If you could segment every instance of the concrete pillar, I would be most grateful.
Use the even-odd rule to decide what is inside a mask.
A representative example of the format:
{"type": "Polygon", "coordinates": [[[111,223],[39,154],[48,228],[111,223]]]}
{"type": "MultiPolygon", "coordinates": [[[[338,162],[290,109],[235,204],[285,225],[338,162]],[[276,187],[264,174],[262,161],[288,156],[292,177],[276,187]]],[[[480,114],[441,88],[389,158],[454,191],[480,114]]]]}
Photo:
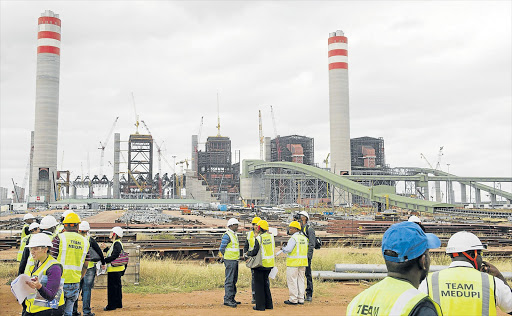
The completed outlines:
{"type": "Polygon", "coordinates": [[[492,193],[490,193],[491,205],[496,205],[496,194],[492,193]]]}
{"type": "Polygon", "coordinates": [[[461,203],[467,203],[466,189],[466,185],[462,183],[460,183],[461,197],[461,203]]]}
{"type": "Polygon", "coordinates": [[[191,155],[192,159],[192,166],[193,176],[197,176],[198,156],[198,135],[192,135],[192,151],[191,155]]]}
{"type": "Polygon", "coordinates": [[[440,181],[435,181],[435,188],[436,198],[436,202],[442,202],[442,199],[440,185],[440,181]]]}
{"type": "Polygon", "coordinates": [[[481,193],[480,189],[476,188],[475,189],[475,203],[480,204],[481,202],[481,193]]]}
{"type": "Polygon", "coordinates": [[[264,140],[264,157],[265,161],[270,162],[271,162],[271,138],[269,137],[265,137],[264,140]]]}

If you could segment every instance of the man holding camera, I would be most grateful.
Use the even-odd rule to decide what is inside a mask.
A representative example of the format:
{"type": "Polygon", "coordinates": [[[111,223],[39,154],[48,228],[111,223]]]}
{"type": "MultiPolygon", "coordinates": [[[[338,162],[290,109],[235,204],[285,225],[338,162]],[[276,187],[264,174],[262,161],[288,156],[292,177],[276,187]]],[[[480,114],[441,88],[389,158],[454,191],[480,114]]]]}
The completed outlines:
{"type": "Polygon", "coordinates": [[[297,219],[300,223],[304,234],[308,239],[308,252],[307,254],[308,264],[306,268],[305,274],[307,282],[306,290],[305,292],[306,296],[305,301],[312,302],[313,288],[313,283],[311,265],[313,254],[316,244],[316,239],[315,230],[309,222],[309,214],[305,211],[300,211],[297,215],[297,219]]]}

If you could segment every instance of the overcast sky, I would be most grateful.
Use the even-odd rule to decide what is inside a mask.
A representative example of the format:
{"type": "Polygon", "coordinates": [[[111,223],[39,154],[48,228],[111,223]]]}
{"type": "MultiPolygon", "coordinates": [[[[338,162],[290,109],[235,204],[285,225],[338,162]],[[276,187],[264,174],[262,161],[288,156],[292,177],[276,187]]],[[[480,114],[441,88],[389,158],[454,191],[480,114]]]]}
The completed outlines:
{"type": "MultiPolygon", "coordinates": [[[[275,136],[269,105],[274,107],[277,134],[283,135],[303,135],[315,138],[315,159],[320,165],[329,151],[327,38],[330,32],[342,29],[348,38],[351,137],[384,137],[386,161],[390,166],[428,167],[420,152],[435,166],[439,147],[445,146],[440,168],[460,176],[512,176],[512,9],[510,1],[427,1],[291,2],[137,1],[1,1],[0,120],[0,186],[12,188],[11,178],[21,186],[29,157],[30,132],[34,127],[37,31],[37,19],[44,10],[53,10],[62,19],[58,169],[71,170],[73,178],[88,171],[88,156],[91,175],[99,172],[99,142],[104,141],[116,117],[120,117],[116,128],[125,142],[134,130],[135,117],[131,94],[135,95],[137,113],[148,125],[157,143],[165,142],[163,172],[170,172],[174,154],[177,161],[191,157],[191,135],[198,133],[201,117],[205,119],[201,140],[217,134],[217,90],[220,96],[221,135],[231,137],[233,149],[240,150],[242,159],[259,158],[258,109],[262,110],[264,136],[275,136]]],[[[106,150],[105,165],[113,159],[113,136],[106,150]]]]}

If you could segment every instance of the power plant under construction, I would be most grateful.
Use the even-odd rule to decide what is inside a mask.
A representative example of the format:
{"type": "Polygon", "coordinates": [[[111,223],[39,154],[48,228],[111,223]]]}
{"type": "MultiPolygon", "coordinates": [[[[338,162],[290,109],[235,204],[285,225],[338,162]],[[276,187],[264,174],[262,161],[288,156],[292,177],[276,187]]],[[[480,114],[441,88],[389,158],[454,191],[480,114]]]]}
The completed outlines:
{"type": "MultiPolygon", "coordinates": [[[[295,204],[308,207],[321,206],[331,207],[360,205],[373,206],[380,210],[398,208],[420,212],[447,211],[463,208],[496,207],[511,207],[512,193],[501,190],[500,182],[512,182],[511,177],[460,177],[441,170],[438,163],[435,167],[428,162],[430,168],[406,167],[397,168],[386,165],[384,139],[380,137],[350,137],[349,93],[348,82],[348,41],[343,31],[337,30],[327,36],[327,52],[326,69],[328,73],[330,141],[330,154],[322,159],[323,163],[315,163],[314,139],[305,135],[262,137],[260,112],[260,158],[240,160],[229,136],[220,134],[220,116],[218,120],[218,133],[201,143],[202,118],[199,135],[191,135],[190,159],[168,161],[145,122],[140,120],[146,131],[139,131],[139,121],[137,117],[137,131],[127,137],[115,132],[116,119],[105,142],[101,143],[102,156],[100,175],[73,176],[79,172],[57,169],[60,67],[61,20],[58,15],[47,9],[38,20],[38,31],[35,120],[30,147],[30,170],[28,199],[25,200],[24,187],[15,186],[14,203],[28,203],[28,208],[78,203],[82,202],[92,207],[143,203],[176,204],[236,204],[264,206],[295,204]],[[104,151],[112,135],[114,151],[113,164],[103,167],[104,151]],[[108,178],[102,171],[109,167],[114,177],[108,178]],[[489,201],[483,201],[481,191],[488,192],[489,201]],[[395,187],[404,184],[404,192],[399,194],[395,187]],[[127,149],[122,149],[121,143],[127,143],[127,149]],[[181,166],[182,172],[176,172],[176,166],[181,166]],[[455,181],[461,186],[454,190],[455,181]],[[127,159],[122,153],[127,150],[127,159]]],[[[442,146],[439,152],[439,160],[442,155],[442,146]]]]}

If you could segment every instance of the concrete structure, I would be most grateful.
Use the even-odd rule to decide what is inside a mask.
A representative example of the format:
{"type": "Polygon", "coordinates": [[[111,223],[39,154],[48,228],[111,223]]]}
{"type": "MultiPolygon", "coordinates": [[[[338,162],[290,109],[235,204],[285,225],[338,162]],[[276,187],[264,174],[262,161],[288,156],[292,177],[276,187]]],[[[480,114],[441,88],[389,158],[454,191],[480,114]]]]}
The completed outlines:
{"type": "Polygon", "coordinates": [[[58,117],[59,101],[60,52],[61,30],[61,21],[58,15],[47,9],[38,20],[37,74],[36,83],[35,123],[34,132],[34,153],[32,167],[31,194],[35,196],[45,196],[47,201],[52,201],[56,198],[54,193],[55,187],[54,178],[56,177],[57,165],[58,117]]]}
{"type": "Polygon", "coordinates": [[[343,31],[339,30],[329,34],[328,45],[329,93],[330,136],[331,171],[338,175],[343,174],[350,174],[351,170],[350,141],[349,95],[348,84],[348,74],[347,39],[344,35],[343,31]]]}
{"type": "Polygon", "coordinates": [[[192,150],[191,154],[192,160],[192,168],[193,176],[197,176],[198,156],[198,135],[192,135],[192,150]]]}

